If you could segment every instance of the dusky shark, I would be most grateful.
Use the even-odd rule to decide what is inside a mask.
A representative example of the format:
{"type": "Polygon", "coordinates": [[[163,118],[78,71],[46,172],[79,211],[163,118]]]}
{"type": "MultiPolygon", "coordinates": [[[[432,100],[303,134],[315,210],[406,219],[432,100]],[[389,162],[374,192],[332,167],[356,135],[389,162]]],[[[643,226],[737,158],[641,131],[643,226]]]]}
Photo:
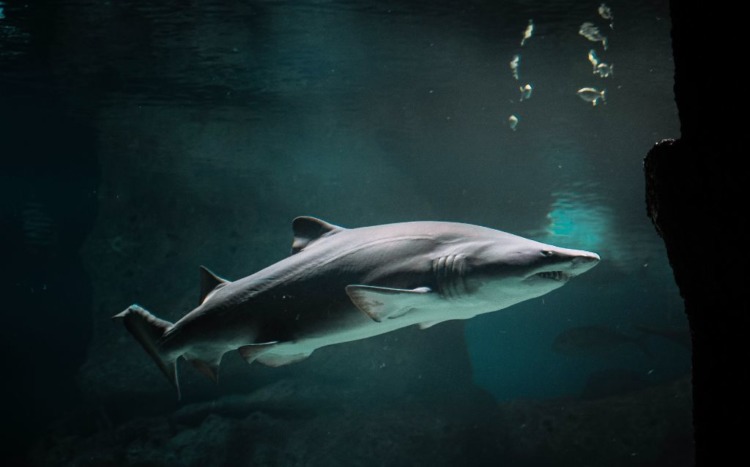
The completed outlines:
{"type": "Polygon", "coordinates": [[[202,373],[217,382],[221,356],[235,348],[248,363],[256,361],[269,366],[280,366],[306,359],[319,347],[367,338],[416,324],[423,329],[445,321],[467,319],[546,294],[562,286],[570,279],[591,269],[601,260],[596,253],[552,246],[493,229],[464,223],[419,221],[346,229],[312,217],[296,217],[292,223],[294,238],[290,256],[251,275],[233,282],[221,278],[201,266],[201,291],[199,306],[174,323],[157,318],[145,309],[134,304],[112,318],[121,320],[179,392],[177,361],[182,356],[202,373]]]}

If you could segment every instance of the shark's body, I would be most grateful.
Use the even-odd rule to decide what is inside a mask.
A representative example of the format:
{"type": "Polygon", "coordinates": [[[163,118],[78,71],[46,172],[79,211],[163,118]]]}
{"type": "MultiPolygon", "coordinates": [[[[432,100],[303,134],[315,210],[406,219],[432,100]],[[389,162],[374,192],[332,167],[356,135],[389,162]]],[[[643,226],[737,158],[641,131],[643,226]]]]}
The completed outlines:
{"type": "Polygon", "coordinates": [[[201,304],[174,324],[158,319],[136,304],[114,317],[123,320],[172,383],[177,386],[176,360],[181,356],[215,380],[223,353],[237,349],[249,363],[256,360],[269,366],[279,366],[307,358],[316,348],[374,336],[415,324],[425,328],[447,320],[464,319],[505,308],[519,302],[542,295],[562,286],[569,279],[588,270],[600,260],[596,253],[555,247],[492,229],[467,224],[443,222],[411,222],[345,229],[311,217],[299,217],[293,221],[294,241],[291,256],[249,276],[233,282],[225,281],[202,268],[201,304]]]}

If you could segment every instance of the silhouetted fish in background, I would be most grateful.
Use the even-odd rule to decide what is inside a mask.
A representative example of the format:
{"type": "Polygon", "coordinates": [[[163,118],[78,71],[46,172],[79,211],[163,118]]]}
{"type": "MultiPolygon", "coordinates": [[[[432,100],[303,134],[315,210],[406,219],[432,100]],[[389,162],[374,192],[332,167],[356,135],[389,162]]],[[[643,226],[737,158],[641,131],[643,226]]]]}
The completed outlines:
{"type": "Polygon", "coordinates": [[[600,62],[600,61],[594,49],[590,49],[588,53],[588,57],[589,61],[592,65],[593,69],[594,74],[595,73],[600,62]]]}
{"type": "Polygon", "coordinates": [[[526,29],[525,29],[520,45],[524,46],[526,41],[533,36],[534,26],[533,20],[530,19],[526,29]]]}
{"type": "Polygon", "coordinates": [[[514,55],[509,65],[510,66],[513,77],[517,80],[519,80],[519,72],[518,72],[520,61],[520,55],[516,54],[517,55],[514,55]]]}
{"type": "Polygon", "coordinates": [[[614,65],[605,63],[601,61],[597,66],[594,74],[599,76],[603,78],[607,78],[614,75],[614,65]]]}
{"type": "Polygon", "coordinates": [[[593,106],[596,106],[600,100],[606,104],[606,90],[599,91],[598,89],[590,87],[585,87],[577,90],[577,95],[583,100],[587,102],[591,102],[593,106]]]}
{"type": "Polygon", "coordinates": [[[688,350],[692,350],[692,336],[689,328],[687,329],[670,329],[656,328],[643,325],[634,325],[634,329],[646,334],[657,336],[661,337],[675,343],[680,346],[688,350]]]}
{"type": "Polygon", "coordinates": [[[511,115],[508,119],[508,123],[509,127],[511,130],[515,131],[519,122],[519,118],[515,115],[511,115]]]}
{"type": "Polygon", "coordinates": [[[611,8],[604,3],[602,3],[598,8],[598,12],[600,16],[604,19],[610,20],[609,26],[612,30],[614,27],[614,15],[611,8]]]}
{"type": "Polygon", "coordinates": [[[607,50],[608,44],[607,37],[602,34],[597,26],[590,22],[584,22],[579,29],[579,35],[580,35],[593,42],[601,42],[604,50],[607,50]]]}
{"type": "Polygon", "coordinates": [[[533,89],[531,85],[530,84],[526,84],[526,85],[519,87],[520,93],[521,93],[520,100],[521,101],[527,100],[531,97],[533,89]]]}

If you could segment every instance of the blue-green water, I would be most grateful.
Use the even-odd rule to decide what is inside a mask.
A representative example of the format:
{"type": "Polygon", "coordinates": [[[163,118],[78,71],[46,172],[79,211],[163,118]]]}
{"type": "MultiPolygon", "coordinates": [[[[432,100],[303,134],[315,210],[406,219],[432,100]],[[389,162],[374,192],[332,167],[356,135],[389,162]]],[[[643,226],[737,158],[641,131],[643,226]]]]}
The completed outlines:
{"type": "MultiPolygon", "coordinates": [[[[690,351],[654,333],[644,335],[636,326],[686,334],[687,325],[662,244],[645,213],[642,158],[657,140],[680,136],[674,100],[668,2],[607,2],[615,15],[612,29],[596,10],[602,2],[424,2],[418,1],[98,2],[61,0],[38,3],[0,2],[0,109],[4,234],[11,245],[9,292],[15,306],[9,307],[2,345],[20,382],[4,389],[19,402],[9,418],[24,449],[43,436],[49,423],[81,410],[119,437],[133,416],[166,417],[187,406],[263,390],[289,380],[308,389],[289,390],[277,403],[289,407],[281,419],[263,407],[240,412],[272,417],[228,429],[229,408],[209,420],[228,436],[210,441],[209,451],[260,426],[273,426],[277,437],[247,438],[257,465],[339,465],[309,447],[321,443],[303,437],[300,426],[287,421],[315,406],[344,408],[351,426],[317,415],[305,427],[326,422],[376,435],[387,424],[414,431],[408,420],[420,420],[423,441],[381,459],[354,442],[351,465],[413,465],[414,456],[429,460],[447,440],[464,459],[484,459],[471,435],[437,427],[424,413],[442,414],[447,399],[478,390],[500,405],[497,426],[482,418],[497,445],[514,465],[554,465],[510,447],[520,438],[559,455],[559,432],[525,437],[512,415],[522,402],[564,404],[574,413],[590,413],[574,401],[632,396],[634,387],[653,403],[669,396],[690,371],[690,351]],[[410,330],[320,350],[305,362],[278,369],[247,367],[235,356],[224,360],[218,388],[183,365],[185,402],[176,406],[171,388],[126,332],[108,318],[136,301],[171,321],[191,310],[198,297],[197,265],[205,264],[226,278],[239,279],[285,257],[291,242],[291,219],[309,214],[348,228],[417,219],[456,221],[487,226],[564,247],[597,251],[602,263],[560,290],[502,311],[422,331],[410,330]],[[613,345],[603,351],[584,340],[576,356],[552,349],[559,334],[586,325],[646,343],[613,345]],[[419,415],[396,411],[391,420],[356,414],[360,403],[386,413],[394,407],[420,406],[419,415]],[[594,22],[608,38],[608,49],[577,34],[583,22],[594,22]],[[594,106],[575,95],[583,86],[606,90],[606,101],[594,106]],[[591,49],[615,71],[606,79],[594,74],[587,55],[591,49]],[[292,458],[270,453],[261,463],[261,448],[296,453],[292,458]],[[519,85],[533,85],[531,99],[520,101],[519,85]],[[519,43],[530,18],[535,30],[522,47],[519,43]],[[517,81],[508,66],[515,54],[520,56],[517,81]],[[510,114],[519,118],[515,131],[507,125],[510,114]]],[[[664,459],[689,459],[689,395],[677,410],[680,428],[645,434],[638,419],[613,436],[629,440],[623,450],[610,449],[611,459],[589,451],[564,450],[571,465],[666,465],[664,459]]],[[[169,436],[148,432],[153,465],[188,465],[200,456],[168,457],[168,440],[187,435],[178,429],[169,436]]],[[[94,429],[77,427],[68,450],[90,453],[100,441],[94,429]]],[[[647,404],[634,396],[603,407],[647,404]]],[[[52,459],[44,449],[36,448],[37,458],[52,459]]]]}

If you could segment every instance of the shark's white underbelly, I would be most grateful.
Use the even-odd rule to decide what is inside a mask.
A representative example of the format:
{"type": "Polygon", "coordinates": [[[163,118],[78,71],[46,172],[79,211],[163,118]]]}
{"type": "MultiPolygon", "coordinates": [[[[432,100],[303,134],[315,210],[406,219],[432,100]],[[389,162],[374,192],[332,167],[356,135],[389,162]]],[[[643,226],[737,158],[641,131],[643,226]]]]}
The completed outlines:
{"type": "Polygon", "coordinates": [[[461,300],[455,300],[435,299],[429,309],[415,310],[407,315],[392,319],[376,322],[365,316],[358,316],[361,312],[354,307],[351,319],[359,324],[352,326],[342,326],[313,334],[303,336],[293,341],[281,342],[271,348],[258,359],[262,363],[277,366],[298,361],[308,356],[317,349],[331,345],[349,342],[376,336],[414,325],[428,326],[450,320],[467,319],[483,313],[494,311],[494,308],[461,300]],[[359,318],[363,318],[361,324],[358,323],[359,318]]]}
{"type": "Polygon", "coordinates": [[[374,322],[365,324],[359,327],[332,332],[323,336],[313,336],[304,338],[291,342],[287,342],[281,343],[268,352],[268,354],[291,355],[308,354],[321,347],[368,338],[393,331],[402,328],[417,324],[416,322],[406,321],[391,320],[379,323],[374,322]]]}

